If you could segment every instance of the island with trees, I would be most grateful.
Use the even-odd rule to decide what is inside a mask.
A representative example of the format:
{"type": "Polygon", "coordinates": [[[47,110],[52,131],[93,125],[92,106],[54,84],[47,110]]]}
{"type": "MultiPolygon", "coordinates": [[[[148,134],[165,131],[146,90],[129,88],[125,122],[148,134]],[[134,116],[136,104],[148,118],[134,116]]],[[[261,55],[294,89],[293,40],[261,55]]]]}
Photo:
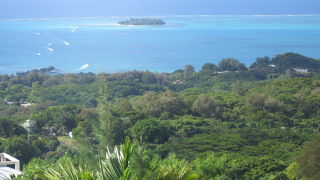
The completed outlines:
{"type": "Polygon", "coordinates": [[[136,25],[134,26],[143,25],[153,25],[151,26],[158,25],[164,25],[166,24],[163,20],[159,19],[143,18],[134,18],[127,20],[123,21],[119,21],[118,24],[121,25],[136,25]]]}
{"type": "Polygon", "coordinates": [[[181,180],[185,179],[196,180],[221,179],[229,180],[236,179],[242,180],[253,179],[283,180],[294,179],[320,179],[319,169],[320,149],[320,61],[294,53],[285,53],[271,57],[258,57],[249,68],[235,58],[226,58],[215,64],[208,61],[198,72],[191,64],[171,73],[155,73],[148,71],[131,71],[111,74],[103,73],[98,74],[90,73],[50,73],[57,70],[53,67],[10,75],[0,74],[0,152],[5,152],[19,159],[22,165],[24,174],[15,179],[22,180],[36,179],[53,180],[60,179],[105,180],[113,179],[132,180],[139,179],[168,180],[181,180]],[[27,102],[30,106],[21,106],[27,102]]]}

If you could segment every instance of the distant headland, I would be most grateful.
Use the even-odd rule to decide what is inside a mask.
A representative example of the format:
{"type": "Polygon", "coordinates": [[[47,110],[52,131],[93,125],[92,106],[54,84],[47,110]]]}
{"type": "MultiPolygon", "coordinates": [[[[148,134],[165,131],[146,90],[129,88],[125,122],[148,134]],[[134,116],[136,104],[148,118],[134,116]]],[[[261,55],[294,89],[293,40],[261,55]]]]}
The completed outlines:
{"type": "Polygon", "coordinates": [[[121,25],[164,25],[166,24],[163,20],[159,19],[142,18],[141,18],[134,18],[127,20],[123,21],[119,21],[118,24],[121,25]]]}

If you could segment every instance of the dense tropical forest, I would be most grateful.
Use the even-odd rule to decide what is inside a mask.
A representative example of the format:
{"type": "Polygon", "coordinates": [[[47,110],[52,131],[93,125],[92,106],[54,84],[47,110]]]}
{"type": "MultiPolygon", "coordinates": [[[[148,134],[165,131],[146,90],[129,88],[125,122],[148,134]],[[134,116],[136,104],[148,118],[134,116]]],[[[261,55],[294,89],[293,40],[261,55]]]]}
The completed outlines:
{"type": "Polygon", "coordinates": [[[91,73],[61,74],[53,67],[9,75],[0,75],[0,150],[18,158],[22,162],[24,174],[16,179],[82,179],[89,180],[93,179],[122,180],[136,179],[155,180],[176,180],[197,179],[201,180],[282,179],[320,179],[320,140],[319,136],[320,124],[320,61],[294,53],[286,53],[272,57],[260,57],[249,67],[232,58],[222,59],[219,64],[207,63],[197,72],[192,65],[187,65],[182,69],[169,73],[155,73],[147,71],[133,71],[110,74],[104,73],[97,74],[91,73]]]}

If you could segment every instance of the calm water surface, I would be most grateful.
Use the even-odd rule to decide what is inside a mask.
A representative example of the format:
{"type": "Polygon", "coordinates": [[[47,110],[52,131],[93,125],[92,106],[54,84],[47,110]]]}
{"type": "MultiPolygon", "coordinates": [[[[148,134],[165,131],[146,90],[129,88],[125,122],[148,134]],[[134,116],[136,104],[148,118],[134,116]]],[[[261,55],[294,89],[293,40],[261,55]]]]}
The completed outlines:
{"type": "Polygon", "coordinates": [[[320,58],[320,16],[165,16],[160,18],[168,23],[164,26],[142,26],[136,27],[118,26],[114,23],[128,18],[124,17],[68,19],[26,19],[0,20],[0,73],[14,73],[42,67],[55,66],[62,72],[77,72],[81,71],[104,72],[113,72],[137,69],[159,72],[170,72],[174,70],[183,68],[186,64],[191,64],[199,70],[205,62],[218,63],[223,57],[233,57],[249,65],[258,57],[267,55],[271,57],[276,54],[287,52],[295,52],[315,58],[320,58]]]}

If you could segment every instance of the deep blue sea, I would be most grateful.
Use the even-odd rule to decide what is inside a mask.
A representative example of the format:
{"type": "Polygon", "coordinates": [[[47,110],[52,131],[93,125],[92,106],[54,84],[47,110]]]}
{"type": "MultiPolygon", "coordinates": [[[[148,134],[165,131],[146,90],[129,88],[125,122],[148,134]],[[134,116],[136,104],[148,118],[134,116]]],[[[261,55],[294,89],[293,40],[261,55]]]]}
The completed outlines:
{"type": "Polygon", "coordinates": [[[256,57],[267,56],[271,57],[277,54],[287,52],[296,52],[314,58],[320,58],[320,16],[314,15],[307,16],[169,16],[157,17],[167,22],[166,26],[117,26],[116,22],[130,18],[128,17],[62,19],[22,19],[0,20],[0,74],[20,72],[32,69],[54,66],[62,72],[78,72],[82,71],[101,72],[114,72],[130,70],[147,70],[157,72],[170,72],[182,68],[189,63],[199,70],[205,62],[217,63],[223,58],[232,57],[237,59],[249,66],[254,61],[256,57]]]}

